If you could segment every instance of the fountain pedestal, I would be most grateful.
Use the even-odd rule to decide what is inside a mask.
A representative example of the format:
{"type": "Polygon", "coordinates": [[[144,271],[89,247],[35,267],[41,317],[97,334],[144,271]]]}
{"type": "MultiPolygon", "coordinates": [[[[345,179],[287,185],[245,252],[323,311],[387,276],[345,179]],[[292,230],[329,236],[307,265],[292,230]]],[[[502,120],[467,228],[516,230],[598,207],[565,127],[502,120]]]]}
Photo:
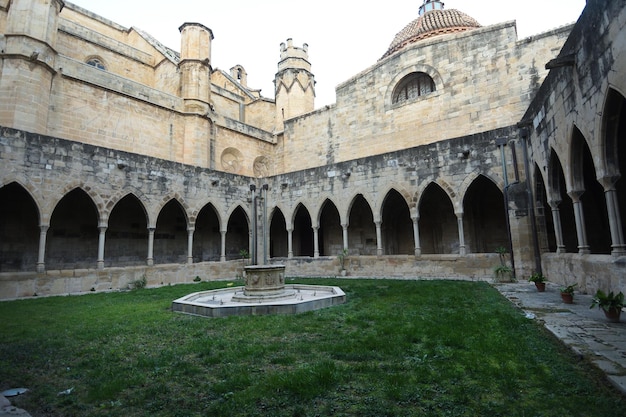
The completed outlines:
{"type": "Polygon", "coordinates": [[[285,267],[281,265],[246,266],[246,282],[244,287],[232,287],[193,293],[173,301],[171,310],[183,313],[208,317],[219,317],[249,315],[280,314],[296,314],[320,309],[344,303],[346,294],[338,287],[317,285],[295,284],[285,285],[285,267]]]}
{"type": "Polygon", "coordinates": [[[281,300],[295,297],[296,291],[285,289],[285,265],[252,265],[250,266],[245,266],[245,285],[243,293],[240,293],[233,296],[233,301],[252,303],[262,302],[268,300],[281,300]]]}

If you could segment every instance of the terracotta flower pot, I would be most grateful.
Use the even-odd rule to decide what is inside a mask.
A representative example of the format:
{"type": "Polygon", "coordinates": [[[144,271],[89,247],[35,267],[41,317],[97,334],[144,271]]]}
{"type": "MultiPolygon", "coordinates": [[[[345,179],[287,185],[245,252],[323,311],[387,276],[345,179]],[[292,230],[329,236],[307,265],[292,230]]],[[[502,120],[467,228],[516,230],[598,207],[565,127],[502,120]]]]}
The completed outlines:
{"type": "Polygon", "coordinates": [[[573,294],[569,293],[562,292],[561,295],[563,302],[567,304],[573,304],[573,294]]]}
{"type": "Polygon", "coordinates": [[[603,309],[605,315],[607,319],[611,322],[620,322],[621,308],[610,308],[608,311],[603,309]]]}
{"type": "Polygon", "coordinates": [[[538,292],[543,292],[545,291],[546,283],[544,282],[535,282],[535,286],[536,286],[538,292]]]}

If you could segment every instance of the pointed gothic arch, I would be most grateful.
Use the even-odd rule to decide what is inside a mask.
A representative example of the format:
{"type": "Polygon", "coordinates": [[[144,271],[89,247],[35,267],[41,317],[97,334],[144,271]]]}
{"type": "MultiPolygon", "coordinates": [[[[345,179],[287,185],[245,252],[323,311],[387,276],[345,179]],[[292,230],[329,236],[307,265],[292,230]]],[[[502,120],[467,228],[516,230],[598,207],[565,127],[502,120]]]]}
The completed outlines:
{"type": "Polygon", "coordinates": [[[573,206],[571,198],[567,194],[566,180],[559,156],[554,149],[551,149],[550,157],[548,161],[548,185],[547,200],[550,205],[552,210],[557,210],[561,225],[562,240],[562,246],[561,250],[569,253],[573,253],[577,252],[577,237],[573,206]]]}
{"type": "Polygon", "coordinates": [[[551,208],[548,202],[546,185],[541,171],[535,161],[534,168],[534,186],[535,212],[535,219],[537,226],[540,253],[557,251],[557,241],[555,233],[554,221],[551,208]]]}
{"type": "Polygon", "coordinates": [[[194,230],[193,245],[192,253],[194,262],[220,261],[221,257],[221,222],[217,208],[211,203],[207,203],[199,212],[196,217],[194,230]]]}
{"type": "Polygon", "coordinates": [[[286,221],[285,217],[281,209],[277,205],[272,211],[270,218],[270,229],[269,254],[270,258],[281,257],[287,258],[288,254],[288,235],[286,221]]]}
{"type": "Polygon", "coordinates": [[[498,247],[509,248],[507,226],[504,208],[504,195],[493,180],[481,174],[474,179],[465,192],[463,199],[464,227],[466,247],[467,252],[480,253],[494,253],[498,247]]]}
{"type": "Polygon", "coordinates": [[[319,228],[318,235],[320,256],[332,256],[342,252],[343,248],[343,231],[339,211],[333,201],[327,198],[322,204],[319,216],[319,228]]]}
{"type": "Polygon", "coordinates": [[[308,210],[303,203],[299,203],[296,207],[293,216],[293,231],[292,235],[293,251],[294,256],[303,256],[314,257],[314,238],[311,218],[308,210]]]}
{"type": "Polygon", "coordinates": [[[240,252],[244,250],[251,254],[250,241],[250,227],[249,218],[245,210],[238,204],[230,213],[227,225],[225,256],[227,260],[241,259],[240,252]]]}
{"type": "Polygon", "coordinates": [[[40,230],[39,226],[40,218],[39,210],[31,194],[20,184],[15,181],[0,187],[0,237],[0,272],[17,272],[34,271],[37,265],[40,230]]]}
{"type": "Polygon", "coordinates": [[[348,247],[351,254],[370,255],[377,255],[377,250],[376,225],[375,227],[373,212],[369,203],[362,194],[357,194],[351,201],[349,206],[348,247]]]}
{"type": "Polygon", "coordinates": [[[47,234],[46,245],[46,269],[63,269],[94,268],[97,263],[99,232],[98,227],[99,221],[97,208],[91,197],[81,188],[74,188],[63,196],[53,209],[50,219],[50,226],[47,234]]]}
{"type": "Polygon", "coordinates": [[[413,223],[410,212],[409,206],[404,196],[396,190],[392,188],[386,194],[382,204],[381,221],[381,231],[383,254],[391,255],[402,254],[414,254],[415,250],[415,244],[413,230],[413,223]]]}
{"type": "Polygon", "coordinates": [[[586,244],[578,246],[587,246],[589,251],[596,254],[609,254],[611,250],[611,242],[609,222],[607,211],[604,189],[597,179],[596,169],[590,149],[581,131],[574,127],[571,143],[571,154],[572,192],[578,194],[582,207],[582,219],[579,220],[587,239],[586,244]]]}
{"type": "Polygon", "coordinates": [[[454,207],[449,195],[446,192],[437,182],[431,182],[424,190],[420,196],[419,209],[419,222],[421,254],[450,254],[459,252],[459,238],[457,218],[454,212],[454,207]]]}
{"type": "Polygon", "coordinates": [[[622,254],[626,249],[626,122],[626,98],[615,89],[609,89],[603,113],[602,128],[603,154],[606,173],[606,179],[610,189],[606,190],[608,215],[611,220],[612,248],[618,254],[622,254]]]}
{"type": "Polygon", "coordinates": [[[172,198],[161,207],[156,221],[154,237],[154,252],[153,256],[155,264],[178,263],[185,263],[187,260],[187,244],[188,240],[187,229],[188,225],[186,212],[181,203],[177,199],[172,198]]]}
{"type": "Polygon", "coordinates": [[[108,219],[108,224],[106,232],[105,249],[104,256],[105,266],[121,266],[144,265],[145,263],[148,247],[148,218],[146,210],[143,204],[135,194],[130,193],[117,201],[111,210],[108,219]]]}

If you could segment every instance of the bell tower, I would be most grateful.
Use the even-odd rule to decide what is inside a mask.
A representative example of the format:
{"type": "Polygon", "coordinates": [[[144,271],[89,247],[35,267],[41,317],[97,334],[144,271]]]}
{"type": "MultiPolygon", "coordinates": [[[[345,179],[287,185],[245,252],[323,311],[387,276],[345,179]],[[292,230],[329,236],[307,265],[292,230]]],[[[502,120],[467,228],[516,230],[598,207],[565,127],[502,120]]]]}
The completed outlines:
{"type": "Polygon", "coordinates": [[[287,44],[281,42],[280,49],[280,60],[278,64],[278,71],[275,76],[275,91],[276,117],[275,132],[281,132],[284,128],[284,121],[291,118],[310,112],[314,110],[315,88],[314,76],[311,72],[311,65],[308,59],[308,45],[305,43],[302,48],[294,47],[291,38],[287,40],[287,44]]]}

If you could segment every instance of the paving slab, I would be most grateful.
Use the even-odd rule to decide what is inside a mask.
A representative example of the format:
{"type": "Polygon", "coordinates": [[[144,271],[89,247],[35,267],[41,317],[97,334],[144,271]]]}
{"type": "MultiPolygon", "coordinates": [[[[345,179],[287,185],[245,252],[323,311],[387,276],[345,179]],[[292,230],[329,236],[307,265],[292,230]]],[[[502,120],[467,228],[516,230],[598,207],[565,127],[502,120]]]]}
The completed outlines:
{"type": "Polygon", "coordinates": [[[622,315],[622,322],[616,323],[609,322],[598,308],[589,309],[593,296],[586,294],[575,293],[574,304],[566,304],[561,301],[560,294],[560,286],[551,283],[547,283],[545,292],[539,293],[532,283],[519,282],[517,283],[497,283],[493,286],[515,305],[525,312],[527,317],[531,317],[543,324],[546,329],[578,355],[583,356],[606,374],[609,382],[617,388],[622,394],[626,395],[626,321],[626,316],[622,315]]]}
{"type": "Polygon", "coordinates": [[[18,416],[25,417],[31,417],[31,415],[26,411],[22,409],[13,406],[8,398],[0,394],[0,417],[18,416]]]}

